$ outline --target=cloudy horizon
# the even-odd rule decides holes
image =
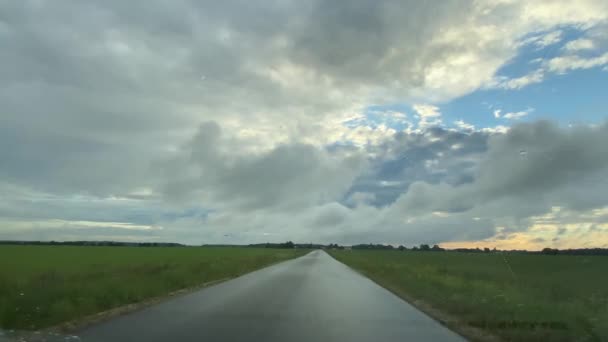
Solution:
[[[287,241],[348,244],[381,243],[410,246],[423,243],[454,247],[521,249],[608,247],[608,96],[608,1],[455,0],[438,2],[357,0],[348,2],[279,0],[253,4],[247,1],[86,1],[0,1],[0,240],[95,240],[179,242],[192,245],[222,243],[237,244]]]

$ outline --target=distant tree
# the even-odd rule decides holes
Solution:
[[[431,250],[429,245],[427,244],[421,244],[420,246],[420,250],[423,251],[429,251]]]
[[[419,251],[420,250],[419,247],[415,246],[411,249],[414,251]]]
[[[486,253],[490,253],[492,251],[487,247],[485,248],[484,249],[485,254]]]
[[[555,255],[559,254],[559,250],[557,249],[548,248],[544,248],[541,252],[542,254],[551,255]]]
[[[407,249],[402,245],[401,244],[398,248],[399,251],[404,251]]]
[[[440,247],[440,246],[435,244],[431,249],[433,251],[443,251],[446,250]]]

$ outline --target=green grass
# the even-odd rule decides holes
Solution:
[[[173,291],[217,280],[238,276],[274,263],[301,255],[306,251],[244,248],[211,248],[198,247],[176,248],[99,247],[46,246],[0,246],[0,328],[31,330],[44,328],[116,307],[167,294]]]
[[[441,253],[429,252],[367,251],[331,251],[335,258],[360,271],[380,284],[406,298],[419,300],[435,309],[458,319],[457,330],[465,331],[468,326],[476,327],[508,341],[608,341],[608,256],[563,256],[508,254],[470,254],[450,252]]]

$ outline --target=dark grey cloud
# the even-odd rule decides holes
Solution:
[[[371,80],[381,81],[394,78],[397,71],[400,75],[399,79],[411,86],[421,85],[424,81],[425,68],[428,64],[426,58],[441,59],[450,52],[442,47],[430,47],[431,39],[441,26],[427,25],[428,18],[441,18],[442,25],[449,26],[453,23],[462,20],[473,5],[470,1],[444,1],[438,4],[422,3],[414,1],[383,1],[373,2],[360,0],[343,3],[324,0],[315,1],[300,23],[292,26],[293,48],[289,53],[296,61],[308,65],[314,65],[319,69],[349,81],[367,83]],[[408,61],[408,67],[398,70],[401,63],[399,59]],[[385,64],[378,64],[379,60],[385,60]],[[393,54],[398,50],[398,55]]]
[[[150,159],[158,150],[154,147],[147,149],[137,143],[96,141],[80,136],[72,136],[68,134],[45,134],[34,128],[26,128],[8,124],[0,126],[0,157],[2,164],[0,175],[3,181],[57,194],[78,193],[105,196],[116,194],[127,194],[133,187],[149,185],[147,165]]]
[[[417,183],[414,192],[409,192],[398,200],[403,210],[419,210],[452,212],[483,207],[487,214],[491,214],[524,218],[545,213],[553,206],[560,206],[568,209],[587,210],[605,206],[608,199],[605,195],[608,183],[602,180],[608,171],[608,151],[605,147],[608,143],[608,123],[596,127],[582,126],[570,129],[561,128],[547,120],[514,126],[507,134],[495,135],[490,138],[487,152],[482,156],[473,182],[466,184],[455,186],[444,183],[433,185],[426,183]]]
[[[320,204],[339,198],[347,189],[365,164],[362,154],[346,155],[336,152],[330,153],[313,146],[299,143],[280,145],[271,150],[256,154],[239,154],[228,148],[232,144],[237,143],[223,136],[221,128],[214,122],[203,123],[194,137],[175,158],[169,159],[164,165],[167,182],[164,186],[164,193],[177,198],[197,196],[205,196],[209,207],[226,203],[231,203],[240,207],[253,209],[279,206],[285,209]]]
[[[487,149],[490,133],[478,132],[467,133],[460,131],[450,130],[440,127],[431,127],[428,131],[407,133],[401,132],[378,146],[369,146],[370,152],[377,156],[370,161],[370,170],[355,181],[349,193],[366,192],[375,194],[374,204],[380,206],[390,205],[414,183],[421,182],[432,184],[444,183],[455,186],[470,183],[474,180],[476,169],[482,155]]]

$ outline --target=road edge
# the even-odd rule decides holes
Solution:
[[[124,315],[138,311],[177,297],[195,292],[211,286],[216,285],[240,276],[235,277],[229,277],[211,281],[198,285],[177,290],[164,295],[150,298],[138,302],[120,306],[70,321],[66,322],[41,330],[47,332],[73,333],[92,325],[100,323]]]
[[[104,322],[111,319],[139,311],[175,298],[180,296],[184,296],[204,289],[213,286],[262,270],[276,265],[303,257],[311,252],[289,259],[278,261],[250,271],[240,274],[210,281],[170,292],[164,295],[148,298],[138,302],[124,305],[89,315],[73,320],[65,322],[46,328],[36,331],[44,334],[51,334],[55,333],[68,334],[73,334],[90,326]]]
[[[422,300],[414,297],[407,293],[402,289],[390,284],[384,284],[381,280],[375,279],[364,271],[350,266],[334,257],[331,253],[326,253],[333,258],[333,259],[385,289],[422,312],[435,321],[467,340],[478,342],[501,342],[502,340],[497,336],[489,333],[481,329],[469,326],[460,319],[453,315],[448,314],[442,311]]]

